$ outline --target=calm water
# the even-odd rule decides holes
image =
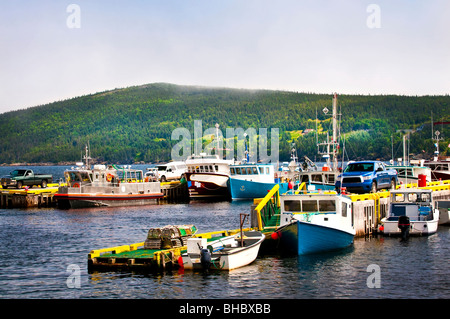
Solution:
[[[258,259],[251,265],[229,272],[203,274],[177,270],[158,274],[126,272],[102,272],[87,274],[87,255],[90,250],[144,241],[149,228],[173,224],[195,224],[200,232],[238,228],[240,212],[250,212],[250,202],[239,201],[214,203],[202,202],[192,202],[188,204],[165,204],[140,207],[102,208],[75,210],[60,210],[56,208],[30,209],[0,209],[0,298],[35,299],[97,298],[108,299],[227,299],[346,298],[426,298],[450,298],[450,227],[439,227],[438,233],[428,237],[412,238],[406,243],[395,238],[356,239],[353,247],[340,252],[310,256],[294,257],[267,256]],[[380,270],[379,288],[368,288],[367,280],[373,273],[368,271],[369,265],[377,265]],[[80,268],[80,288],[68,288],[67,280],[72,273],[70,267]],[[42,172],[54,171],[62,175],[62,167],[38,168]],[[7,173],[12,168],[0,167],[0,175]]]

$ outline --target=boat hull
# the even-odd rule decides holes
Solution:
[[[229,176],[224,175],[208,174],[186,173],[186,178],[188,186],[189,197],[195,199],[230,199],[230,196],[228,188],[228,182]]]
[[[425,236],[433,234],[437,232],[438,224],[438,220],[431,221],[411,221],[410,223],[409,236]],[[391,236],[401,236],[402,234],[401,230],[398,227],[398,221],[385,221],[383,225],[384,229],[383,230],[384,235]]]
[[[346,232],[341,230],[320,225],[312,224],[307,222],[295,221],[286,225],[278,230],[282,250],[301,255],[311,254],[337,250],[349,247],[353,242],[354,238],[354,234]]]
[[[159,199],[164,197],[163,193],[156,193],[152,194],[145,194],[123,195],[104,195],[82,194],[54,194],[55,198],[58,202],[58,205],[62,208],[79,208],[100,207],[104,206],[109,207],[132,206],[145,205],[155,203]]]
[[[244,247],[225,248],[216,252],[213,251],[211,255],[211,263],[209,269],[212,270],[227,270],[227,271],[239,268],[250,264],[257,258],[261,244],[264,240],[266,236],[261,233],[257,232],[254,237],[248,239],[244,239]],[[188,270],[205,270],[201,262],[201,254],[196,254],[186,253],[182,255],[183,267]],[[227,239],[223,240],[216,241],[219,245],[226,242]],[[215,244],[211,244],[216,247]]]

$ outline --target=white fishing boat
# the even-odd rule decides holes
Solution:
[[[93,165],[92,168],[89,162],[90,157],[88,148],[86,147],[85,163],[79,162],[77,166],[64,172],[66,185],[59,187],[58,191],[54,196],[60,208],[80,208],[89,207],[112,206],[145,205],[145,204],[156,203],[158,199],[164,196],[161,190],[159,182],[153,182],[145,181],[142,170],[131,169],[131,167],[127,166],[120,167],[116,165]]]
[[[214,198],[229,199],[230,195],[228,189],[228,181],[230,174],[230,166],[235,162],[232,160],[220,159],[218,155],[209,155],[205,153],[202,153],[198,155],[191,155],[186,161],[186,165],[187,167],[185,175],[188,186],[189,194],[190,198],[196,199],[203,198]]]
[[[439,216],[439,210],[433,206],[433,194],[431,190],[427,189],[401,189],[390,192],[390,205],[387,217],[381,220],[382,224],[381,231],[388,236],[401,236],[405,239],[410,235],[429,235],[437,232]]]
[[[208,242],[206,238],[191,238],[187,240],[187,252],[182,255],[183,265],[184,269],[201,270],[230,270],[242,267],[251,263],[257,258],[260,246],[266,236],[259,231],[245,231],[240,234],[232,236],[222,237]]]
[[[317,253],[342,249],[350,246],[353,242],[356,233],[354,224],[351,200],[348,196],[339,194],[333,191],[331,192],[308,194],[288,194],[280,196],[281,209],[280,222],[280,227],[275,231],[275,235],[280,241],[280,246],[281,250],[301,255]]]

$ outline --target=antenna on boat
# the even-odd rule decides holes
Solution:
[[[90,168],[89,160],[91,160],[90,151],[90,149],[89,140],[88,143],[85,147],[85,155],[83,157],[84,161],[85,159],[86,167],[87,169],[91,169]]]

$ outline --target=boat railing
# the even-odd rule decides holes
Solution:
[[[276,226],[277,220],[277,216],[279,216],[280,208],[280,202],[279,185],[275,184],[274,186],[268,193],[259,203],[256,207],[255,210],[257,214],[257,226],[259,231],[263,231],[265,227],[271,227]]]

